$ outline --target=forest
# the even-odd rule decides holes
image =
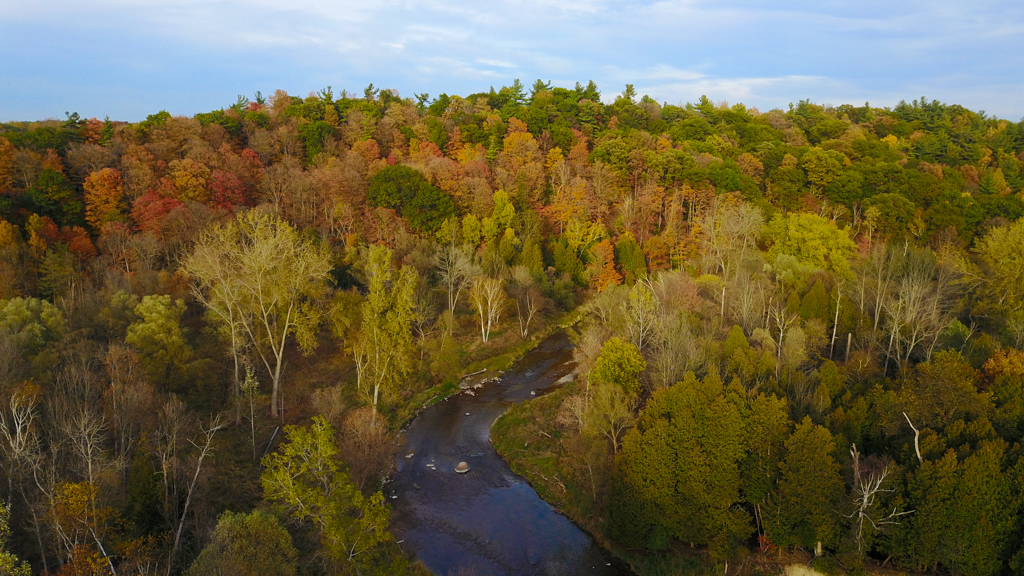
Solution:
[[[823,573],[920,573],[983,576],[1024,574],[1024,124],[924,98],[889,108],[801,102],[765,112],[728,102],[660,103],[629,86],[612,99],[591,83],[568,88],[519,83],[477,94],[401,97],[394,89],[243,96],[226,108],[183,118],[161,111],[135,123],[79,117],[0,125],[0,575],[216,575],[427,574],[389,531],[390,508],[382,492],[404,425],[422,408],[457,392],[464,374],[507,366],[545,335],[564,328],[573,337],[577,378],[555,392],[513,407],[491,431],[497,451],[548,500],[641,574],[777,574],[786,559],[803,558]]]

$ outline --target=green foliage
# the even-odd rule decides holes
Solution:
[[[750,400],[750,404],[745,413],[744,444],[746,452],[740,465],[743,497],[750,504],[759,506],[765,504],[777,481],[785,443],[788,438],[792,424],[788,416],[788,408],[785,401],[774,395],[760,394]]]
[[[66,331],[66,325],[63,315],[59,309],[49,302],[35,298],[14,298],[10,300],[0,300],[0,331],[10,334],[26,353],[33,354],[37,352],[46,344],[60,339]]]
[[[1004,449],[1000,443],[984,442],[975,453],[962,460],[951,449],[939,460],[927,460],[908,478],[906,490],[907,506],[915,511],[898,528],[890,543],[889,552],[895,555],[899,563],[909,568],[922,570],[941,566],[952,573],[974,576],[987,576],[1000,573],[1001,557],[1013,524],[1013,515],[1016,511],[1009,484],[1000,467]]]
[[[161,513],[162,501],[162,495],[160,485],[160,476],[146,451],[140,449],[135,452],[133,457],[126,487],[128,500],[124,516],[131,522],[136,533],[140,535],[148,535],[157,533],[164,525],[164,519]]]
[[[1024,217],[1011,224],[993,227],[976,245],[975,250],[980,256],[986,268],[984,291],[986,302],[993,310],[1007,314],[1018,314],[1024,310],[1024,248]]]
[[[265,499],[283,506],[291,518],[311,525],[318,533],[326,554],[341,573],[363,573],[373,565],[383,551],[383,546],[393,539],[387,529],[390,511],[381,492],[376,492],[366,498],[354,485],[339,461],[334,429],[321,417],[317,416],[309,427],[285,426],[286,441],[277,452],[264,458],[262,480]]]
[[[84,224],[84,204],[76,193],[74,186],[62,173],[50,168],[45,168],[35,182],[26,192],[27,197],[31,204],[33,211],[41,215],[50,217],[59,225],[63,226],[80,225]]]
[[[134,309],[134,313],[139,319],[128,326],[125,342],[135,348],[140,353],[140,362],[154,380],[164,381],[174,367],[181,368],[191,358],[192,351],[186,340],[181,321],[185,308],[184,300],[174,300],[170,295],[146,295]]]
[[[307,158],[310,162],[322,151],[326,140],[333,137],[335,133],[334,127],[326,121],[319,120],[301,125],[298,131],[305,146]]]
[[[538,275],[542,273],[544,268],[543,255],[539,245],[533,238],[524,240],[522,249],[516,259],[516,265],[520,265],[524,266],[534,275]]]
[[[811,289],[803,298],[800,303],[799,310],[800,317],[806,320],[814,318],[830,323],[832,319],[830,316],[831,303],[830,298],[823,285],[820,279],[814,283]]]
[[[450,197],[438,188],[430,184],[424,176],[414,169],[406,166],[389,166],[376,173],[370,180],[367,192],[367,200],[371,205],[394,209],[407,220],[413,229],[422,232],[436,232],[445,220],[455,215],[456,211],[455,206]]]
[[[912,202],[900,194],[884,193],[873,196],[864,202],[865,209],[874,209],[871,215],[878,214],[872,223],[876,230],[882,237],[895,238],[905,237],[909,232],[908,227],[914,216],[916,207]]]
[[[845,158],[842,153],[834,151],[826,151],[814,146],[800,158],[800,166],[804,169],[807,179],[815,190],[821,191],[841,175]],[[844,130],[846,124],[840,121]]]
[[[621,455],[617,458],[610,505],[610,515],[614,537],[625,545],[662,549],[672,539],[709,546],[718,557],[728,557],[733,546],[748,533],[750,518],[737,504],[740,499],[740,462],[743,457],[743,423],[739,409],[724,396],[722,386],[717,379],[707,378],[701,383],[689,372],[684,381],[653,394],[638,421],[637,428],[627,434]]]
[[[382,393],[387,400],[412,369],[413,340],[412,335],[412,322],[415,316],[415,288],[418,280],[414,269],[404,265],[396,274],[391,265],[392,252],[384,246],[372,245],[367,255],[366,273],[368,294],[361,308],[361,326],[354,353],[359,366],[358,385],[369,398],[376,410]]]
[[[781,255],[789,255],[794,257],[802,264],[817,269],[830,271],[841,278],[849,277],[851,273],[849,261],[856,248],[847,231],[839,228],[833,223],[818,215],[806,213],[778,214],[772,219],[767,228],[767,235],[773,242],[768,254],[770,259],[775,260]]]
[[[623,271],[624,279],[626,284],[631,285],[635,283],[637,279],[644,277],[647,273],[647,266],[645,257],[641,248],[632,235],[627,233],[615,243],[614,251],[616,260]]]
[[[624,341],[617,337],[613,337],[605,342],[590,374],[590,379],[596,384],[605,384],[614,385],[631,395],[636,395],[640,389],[639,375],[646,369],[647,364],[640,352],[633,344]]]
[[[979,392],[977,388],[977,373],[966,361],[958,351],[939,351],[931,361],[916,366],[914,375],[906,381],[899,394],[900,402],[914,423],[940,430],[957,419],[972,418],[988,415],[991,409],[991,394]]]
[[[298,554],[292,544],[291,536],[273,515],[260,510],[256,510],[249,514],[226,512],[220,516],[210,543],[204,548],[184,575],[189,576],[218,576],[228,574],[243,576],[294,576],[296,572],[296,561]]]
[[[585,266],[578,253],[570,247],[568,242],[564,238],[560,237],[552,240],[549,244],[549,251],[551,255],[552,264],[556,271],[564,274],[574,282],[580,285],[585,284],[584,274],[585,270]]]
[[[9,522],[10,518],[10,504],[0,503],[0,575],[7,576],[31,576],[31,568],[26,562],[20,561],[18,557],[6,550],[7,544],[11,534]]]
[[[763,510],[768,535],[774,543],[784,546],[799,546],[809,549],[813,549],[818,541],[829,547],[838,546],[840,537],[839,503],[844,494],[843,483],[839,473],[839,467],[833,456],[835,446],[831,433],[826,429],[813,423],[809,417],[805,417],[785,443],[785,456],[779,467],[779,481]]]

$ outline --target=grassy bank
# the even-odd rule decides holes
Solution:
[[[564,418],[560,410],[566,397],[581,391],[583,383],[576,380],[544,396],[512,406],[492,427],[491,438],[496,449],[515,473],[527,479],[542,498],[587,531],[603,546],[627,562],[639,576],[651,576],[721,574],[721,568],[706,564],[699,550],[674,549],[661,553],[624,549],[613,545],[606,532],[607,527],[604,506],[612,465],[605,443],[599,439],[583,439]]]
[[[557,331],[563,329],[576,323],[581,315],[578,311],[572,311],[549,319],[526,338],[522,338],[511,327],[496,333],[488,345],[467,346],[466,363],[461,369],[459,377],[447,379],[415,394],[396,409],[396,413],[393,421],[398,423],[398,428],[404,428],[420,411],[461,391],[461,386],[498,376],[510,368],[545,339]]]

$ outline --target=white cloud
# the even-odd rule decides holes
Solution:
[[[615,2],[607,0],[496,0],[487,4],[465,0],[369,0],[365,1],[281,0],[42,0],[0,3],[0,119],[16,110],[30,110],[44,84],[24,82],[29,75],[45,75],[71,97],[95,100],[91,105],[167,107],[158,100],[136,103],[109,101],[110,93],[81,88],[81,79],[90,76],[130,94],[144,88],[159,97],[180,98],[180,107],[197,110],[254,86],[267,92],[280,86],[300,94],[330,83],[356,88],[370,83],[406,92],[469,93],[521,79],[528,84],[535,78],[556,79],[556,85],[594,80],[608,95],[619,91],[627,82],[663,101],[693,100],[703,93],[716,100],[742,101],[769,108],[807,97],[815,101],[892,103],[922,94],[1015,118],[1024,115],[1024,58],[1024,3],[1000,0],[972,2],[911,0],[895,4],[885,0],[815,2],[743,0],[678,0]],[[164,76],[116,76],[113,62],[139,70],[166,70]],[[48,38],[48,45],[26,50],[17,38]],[[69,67],[79,76],[58,73]],[[961,75],[951,82],[950,70]]]

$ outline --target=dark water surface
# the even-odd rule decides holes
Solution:
[[[497,575],[623,575],[632,573],[598,545],[588,535],[542,500],[533,488],[509,469],[488,440],[492,423],[512,405],[556,389],[559,379],[572,372],[571,344],[561,331],[545,340],[497,380],[473,391],[474,395],[462,393],[425,410],[413,420],[405,435],[406,444],[395,458],[397,471],[384,490],[393,509],[393,531],[404,549],[413,552],[435,575],[446,576],[454,574]],[[453,468],[462,460],[472,467],[468,474],[456,474]]]

